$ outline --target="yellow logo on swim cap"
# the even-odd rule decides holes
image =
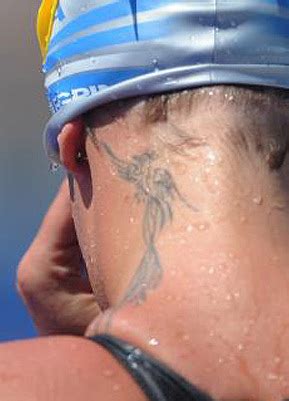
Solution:
[[[53,28],[53,24],[59,0],[43,0],[38,12],[37,25],[37,34],[40,47],[43,59],[46,57],[50,40],[52,33]]]

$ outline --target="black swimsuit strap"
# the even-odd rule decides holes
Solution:
[[[178,374],[151,356],[145,353],[138,348],[131,345],[122,340],[109,335],[98,335],[89,339],[99,344],[111,353],[131,375],[141,388],[148,398],[152,401],[214,401],[211,397],[199,390]]]

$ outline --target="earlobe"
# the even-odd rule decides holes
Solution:
[[[67,170],[73,174],[78,174],[82,172],[84,167],[87,165],[87,161],[85,149],[85,144],[84,125],[83,120],[80,118],[65,125],[60,134],[58,138],[59,150],[59,154],[61,163]]]

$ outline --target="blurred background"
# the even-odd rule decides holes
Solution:
[[[2,228],[0,232],[0,342],[4,341],[31,337],[36,334],[31,321],[15,289],[15,277],[17,264],[34,236],[45,212],[56,191],[61,179],[61,172],[54,175],[49,172],[49,164],[45,156],[42,146],[42,132],[43,126],[48,117],[47,107],[42,88],[41,62],[34,30],[36,13],[41,0],[10,0],[0,3],[0,159],[0,220]]]

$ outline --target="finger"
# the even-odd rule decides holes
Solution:
[[[21,260],[18,269],[18,280],[27,287],[27,282],[31,288],[35,288],[35,283],[41,284],[41,282],[46,283],[52,280],[56,282],[62,282],[72,276],[76,276],[81,277],[82,273],[81,266],[83,262],[75,231],[73,219],[72,219],[68,184],[67,180],[64,180],[48,212],[43,221],[38,233],[33,242]]]
[[[74,224],[72,216],[68,181],[66,178],[62,184],[42,223],[36,238],[37,246],[44,245],[51,250],[51,247],[57,249],[63,249],[69,246],[74,245],[77,241]]]
[[[20,262],[18,269],[17,282],[18,290],[24,301],[33,319],[41,333],[62,333],[66,332],[83,334],[85,329],[92,319],[100,312],[88,279],[81,274],[82,257],[76,236],[71,211],[68,183],[66,179],[61,186],[43,222],[36,238]]]

